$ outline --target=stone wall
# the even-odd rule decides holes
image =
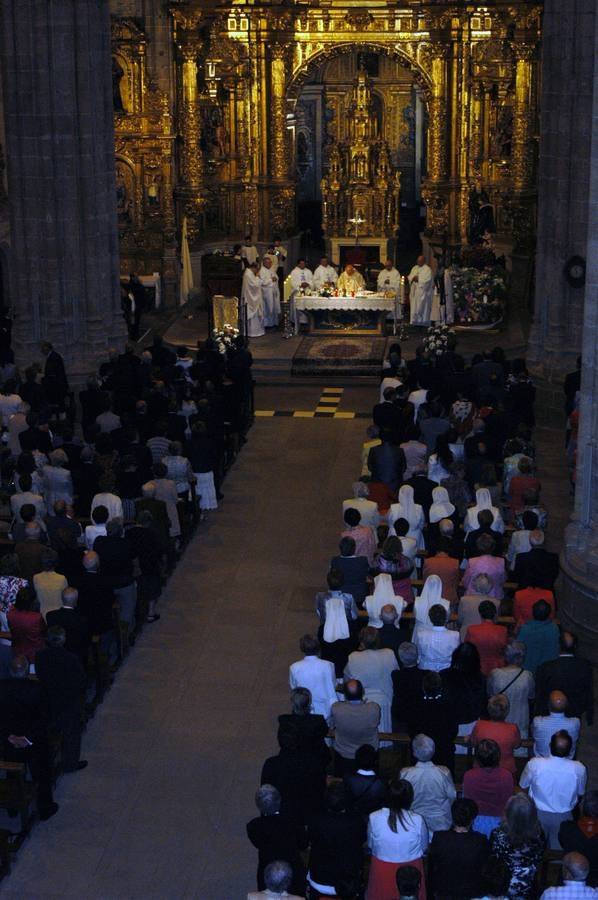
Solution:
[[[30,0],[4,0],[0,8],[0,48],[5,120],[7,166],[11,232],[10,288],[18,317],[14,327],[14,346],[18,361],[27,362],[39,356],[39,340],[50,339],[63,354],[72,376],[79,380],[92,371],[113,343],[123,343],[124,327],[120,307],[113,127],[109,0]]]

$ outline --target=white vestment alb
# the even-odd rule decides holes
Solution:
[[[313,288],[313,273],[306,267],[303,269],[297,266],[290,273],[291,282],[293,289],[293,293],[290,300],[290,316],[294,326],[295,332],[298,333],[301,320],[306,322],[307,318],[304,313],[298,313],[295,308],[294,300],[297,293],[301,288],[303,284],[307,284],[309,288]]]
[[[243,245],[240,251],[240,255],[242,259],[246,260],[247,264],[250,265],[254,264],[258,258],[258,253],[257,248],[253,245]]]
[[[259,278],[261,282],[264,307],[264,325],[267,327],[273,327],[278,325],[280,313],[280,299],[278,279],[275,269],[262,266],[259,272]]]
[[[247,313],[247,336],[254,337],[265,335],[264,322],[264,308],[262,288],[262,283],[259,277],[254,273],[252,269],[248,268],[243,275],[242,294],[242,304],[246,305]]]
[[[329,283],[337,284],[337,271],[330,265],[326,266],[318,265],[314,272],[313,279],[313,285],[316,290],[320,290],[324,284]]]
[[[410,285],[410,320],[411,324],[429,324],[431,317],[431,311],[433,290],[434,286],[432,272],[431,268],[426,263],[422,266],[414,265],[408,276],[408,280]]]
[[[401,283],[401,276],[396,268],[392,267],[389,271],[387,268],[382,269],[377,278],[377,290],[380,292],[390,291],[399,292]]]

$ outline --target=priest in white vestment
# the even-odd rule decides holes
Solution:
[[[305,314],[296,311],[294,300],[296,295],[302,288],[310,290],[313,288],[313,274],[311,270],[306,267],[306,262],[304,258],[300,258],[290,274],[291,283],[293,288],[293,293],[290,300],[290,314],[294,327],[296,333],[299,333],[300,321],[307,321]]]
[[[345,269],[338,279],[337,286],[340,294],[344,296],[348,296],[361,290],[365,287],[365,282],[362,275],[358,272],[352,264],[348,263],[345,267]]]
[[[249,266],[257,262],[258,257],[258,253],[257,249],[253,243],[250,235],[246,235],[242,247],[241,245],[240,256],[245,262],[247,266]]]
[[[264,323],[265,327],[273,327],[278,325],[280,313],[280,295],[279,291],[278,278],[269,256],[265,256],[259,273],[259,277],[262,285],[262,291],[264,307]]]
[[[426,264],[423,256],[419,256],[408,277],[410,288],[410,324],[423,325],[430,323],[434,282],[431,268]]]
[[[314,288],[319,291],[324,285],[331,284],[336,285],[338,276],[335,268],[329,264],[329,261],[327,257],[322,257],[319,264],[314,272],[313,281]]]
[[[264,306],[262,286],[262,282],[257,273],[257,264],[254,263],[245,270],[243,277],[241,300],[247,311],[247,332],[248,336],[253,337],[263,336],[265,334],[264,321]]]
[[[391,259],[387,259],[383,268],[380,272],[377,279],[377,288],[378,292],[393,292],[395,297],[395,308],[394,312],[387,315],[387,319],[402,319],[401,292],[401,274],[394,266]]]

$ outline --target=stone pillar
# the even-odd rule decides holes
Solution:
[[[590,184],[591,131],[595,105],[593,82],[594,76],[594,43],[597,0],[571,0],[566,5],[558,0],[546,0],[544,8],[543,34],[540,154],[538,188],[538,214],[535,306],[528,351],[528,363],[541,389],[545,406],[549,405],[558,415],[562,413],[562,375],[575,367],[575,359],[580,351],[583,325],[584,288],[570,286],[564,275],[564,263],[573,255],[586,256],[590,190],[596,191],[596,183]]]
[[[49,338],[62,354],[74,381],[92,372],[111,344],[121,345],[126,333],[120,308],[109,8],[108,0],[28,0],[4,0],[0,7],[0,39],[11,228],[10,280],[13,303],[17,316],[13,329],[16,358],[21,364],[39,358],[39,341]]]

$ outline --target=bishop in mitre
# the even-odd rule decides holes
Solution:
[[[361,290],[365,287],[365,282],[362,275],[358,272],[352,264],[348,263],[345,267],[345,269],[338,279],[337,286],[340,294],[344,296],[348,296]]]
[[[408,276],[410,287],[410,323],[416,325],[429,324],[431,319],[431,312],[434,284],[432,270],[425,262],[424,257],[420,255]]]
[[[323,286],[329,284],[336,285],[338,277],[336,270],[329,262],[328,258],[324,256],[321,259],[319,264],[314,271],[313,280],[314,288],[319,291]]]
[[[265,333],[264,322],[264,306],[262,286],[262,282],[258,274],[258,267],[256,262],[246,269],[243,276],[241,300],[247,311],[247,332],[248,336],[253,337],[263,336]]]
[[[264,308],[264,323],[265,327],[273,327],[278,325],[280,313],[280,297],[278,279],[275,267],[273,267],[271,258],[265,255],[260,269],[258,275],[262,285],[262,292]]]

